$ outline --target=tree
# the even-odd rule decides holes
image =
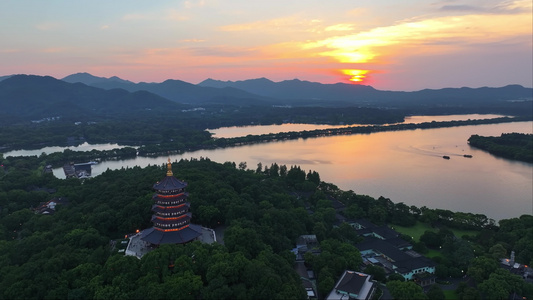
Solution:
[[[491,254],[493,258],[498,259],[504,258],[507,257],[507,252],[505,248],[500,244],[496,244],[489,249],[489,253]]]
[[[507,299],[511,293],[515,293],[521,294],[524,281],[520,276],[512,274],[508,271],[500,268],[498,268],[494,273],[490,274],[489,278],[478,285],[479,289],[487,299]]]
[[[320,178],[319,173],[318,173],[315,171],[309,171],[306,177],[307,177],[307,180],[314,183],[317,187],[320,183]]]
[[[394,299],[401,300],[422,299],[424,300],[429,298],[423,293],[423,289],[412,281],[402,282],[394,280],[395,281],[389,281],[386,286],[390,292]]]
[[[397,281],[404,282],[405,280],[405,278],[401,275],[397,273],[394,273],[388,276],[388,280],[391,281],[395,280]]]
[[[439,285],[433,284],[430,288],[426,295],[427,295],[428,298],[432,300],[443,300],[446,298],[444,293],[442,289]]]
[[[421,235],[419,240],[425,244],[427,246],[433,248],[437,248],[441,246],[444,242],[441,238],[441,237],[438,233],[428,230],[427,230]]]
[[[471,264],[468,269],[467,274],[473,278],[477,283],[481,283],[483,280],[488,279],[491,273],[492,273],[499,267],[497,262],[495,259],[486,257],[477,257],[473,259]]]
[[[164,283],[161,288],[166,292],[165,299],[198,299],[203,284],[201,276],[193,274],[189,269],[188,271],[182,273],[182,274],[170,276],[166,278]]]
[[[374,279],[383,283],[387,280],[386,274],[384,269],[382,267],[373,265],[368,265],[364,270],[363,272],[367,274],[372,275]]]
[[[332,272],[331,271],[328,267],[323,267],[318,274],[318,294],[325,298],[329,292],[333,289],[335,283]]]
[[[270,168],[269,173],[270,176],[273,177],[278,177],[279,175],[279,165],[278,167],[277,163],[273,163]]]
[[[387,212],[384,207],[377,205],[373,205],[369,210],[368,214],[371,221],[372,222],[379,225],[384,224],[387,218]]]

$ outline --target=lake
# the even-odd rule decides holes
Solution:
[[[212,133],[214,138],[228,138],[245,136],[250,134],[253,135],[257,135],[273,133],[306,131],[337,128],[357,126],[368,126],[366,125],[334,125],[312,124],[303,124],[285,123],[287,124],[256,126],[240,126],[226,127],[207,130]],[[391,124],[390,125],[406,123],[407,124],[411,123],[416,124],[427,122],[458,121],[482,119],[492,119],[506,116],[502,115],[490,114],[468,114],[466,115],[451,115],[429,116],[410,116],[406,117],[404,122]]]
[[[376,198],[382,196],[389,198],[395,203],[402,202],[408,205],[484,214],[496,220],[518,217],[523,214],[533,214],[533,166],[527,163],[517,162],[495,157],[483,151],[470,147],[466,140],[473,134],[488,136],[498,136],[502,133],[518,132],[523,133],[533,133],[533,121],[418,130],[384,132],[303,139],[210,150],[202,150],[169,156],[173,160],[207,157],[216,162],[246,162],[249,169],[255,169],[258,163],[268,166],[275,162],[279,165],[299,165],[302,169],[318,171],[322,180],[336,185],[343,190],[352,190],[358,194],[365,194]],[[93,177],[109,169],[117,169],[136,166],[161,165],[167,161],[167,155],[155,158],[139,157],[134,159],[115,161],[107,161],[93,166]],[[59,168],[53,171],[57,177],[64,178],[63,170]],[[449,160],[442,159],[443,154],[449,156]],[[472,155],[472,158],[464,158],[464,154]]]
[[[111,150],[117,148],[121,148],[125,147],[115,143],[97,144],[89,144],[85,142],[77,146],[70,146],[66,147],[56,146],[45,147],[40,149],[32,150],[15,150],[4,153],[3,154],[4,157],[13,156],[38,156],[43,153],[48,154],[56,152],[62,152],[66,149],[69,149],[73,151],[83,151],[100,150],[98,151],[107,150]]]

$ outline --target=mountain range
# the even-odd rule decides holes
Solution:
[[[107,116],[123,115],[141,111],[157,111],[174,110],[185,108],[185,106],[151,93],[144,91],[129,92],[122,89],[112,89],[106,90],[94,87],[81,83],[70,83],[47,76],[23,75],[15,75],[0,81],[0,111],[2,115],[39,118],[61,115]]]
[[[131,92],[135,91],[144,90],[181,103],[191,103],[214,102],[216,98],[221,102],[230,100],[241,99],[243,103],[260,105],[265,104],[273,104],[303,106],[355,106],[399,107],[425,105],[460,105],[465,106],[495,103],[503,101],[522,99],[531,99],[533,95],[533,89],[523,87],[519,85],[510,85],[502,87],[462,88],[427,89],[411,92],[377,90],[370,86],[340,83],[328,84],[298,80],[298,79],[275,82],[265,78],[252,79],[240,81],[223,81],[208,79],[196,85],[178,80],[167,80],[161,83],[135,83],[115,77],[107,78],[94,76],[87,73],[77,73],[66,77],[61,80],[72,83],[79,82],[104,89],[121,88]]]
[[[428,89],[411,92],[387,91],[377,90],[370,86],[339,83],[335,84],[325,84],[294,79],[278,82],[263,78],[240,81],[221,81],[208,79],[196,85],[178,80],[169,80],[159,83],[136,83],[113,76],[109,78],[99,77],[86,73],[76,73],[59,80],[49,76],[23,75],[0,76],[0,114],[37,117],[41,116],[82,114],[99,116],[112,115],[122,115],[143,111],[171,111],[213,105],[258,107],[265,106],[280,106],[293,107],[304,106],[327,107],[369,107],[389,109],[400,109],[433,113],[443,109],[472,112],[531,113],[533,89],[516,85],[512,85],[496,88],[487,87],[477,88],[447,88],[435,90]]]
[[[211,103],[225,103],[228,99],[232,99],[232,104],[236,104],[235,100],[244,100],[239,104],[249,104],[255,102],[259,104],[269,104],[269,99],[265,97],[250,93],[243,90],[231,87],[223,87],[221,88],[196,85],[183,81],[170,79],[160,83],[147,83],[145,82],[135,83],[115,77],[107,78],[101,77],[97,77],[87,73],[78,73],[67,76],[61,80],[71,83],[83,83],[87,85],[108,90],[118,88],[131,92],[139,91],[143,90],[180,103],[190,104]]]

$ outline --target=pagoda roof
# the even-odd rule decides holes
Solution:
[[[155,203],[152,207],[152,211],[157,213],[157,212],[161,213],[164,212],[168,212],[172,213],[173,212],[177,212],[190,208],[190,203],[186,202],[185,203],[175,206],[164,207],[156,204]]]
[[[159,230],[154,227],[147,229],[142,231],[141,236],[141,240],[157,245],[164,244],[181,244],[186,243],[193,240],[198,237],[202,234],[202,230],[200,225],[192,224],[188,224],[190,225],[179,230],[173,231],[163,231]]]
[[[187,213],[177,217],[171,217],[167,218],[163,217],[159,217],[155,215],[152,216],[152,222],[160,224],[172,224],[183,221],[184,220],[190,220],[191,218],[191,213]]]
[[[181,189],[185,188],[187,185],[187,183],[183,181],[178,180],[178,179],[171,175],[167,175],[165,178],[158,182],[154,184],[153,188],[156,190],[161,191],[169,191]]]
[[[155,201],[169,201],[174,200],[174,201],[183,199],[188,197],[189,194],[187,192],[183,192],[183,193],[176,195],[169,196],[165,197],[163,197],[159,194],[154,194],[152,198]]]

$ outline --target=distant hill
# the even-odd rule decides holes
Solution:
[[[180,103],[187,103],[192,105],[220,103],[231,105],[270,105],[277,102],[276,101],[263,96],[256,95],[242,90],[229,87],[215,88],[217,87],[204,87],[178,80],[167,80],[161,83],[149,83],[143,82],[139,83],[135,83],[115,77],[107,78],[101,77],[97,77],[87,73],[77,73],[64,78],[61,80],[73,83],[78,82],[83,83],[87,85],[104,89],[111,89],[120,88],[131,92],[140,91],[146,91]]]
[[[274,82],[265,78],[260,78],[241,81],[219,81],[208,79],[198,84],[200,86],[209,86],[221,88],[226,87],[230,87],[240,89],[252,93],[263,96],[287,100],[292,99],[324,100],[335,101],[352,101],[372,95],[376,95],[381,92],[370,86],[338,83],[336,84],[323,84],[315,82],[303,81],[297,79]]]
[[[0,76],[0,81],[4,80],[14,75],[8,75],[6,76]]]
[[[201,86],[208,86],[220,88],[225,87],[231,87],[236,88],[263,96],[281,99],[306,99],[325,102],[332,101],[347,103],[354,105],[385,106],[400,108],[408,106],[450,106],[454,105],[471,106],[502,104],[503,101],[523,99],[533,99],[533,90],[517,85],[513,85],[497,88],[447,88],[434,90],[428,89],[412,92],[390,91],[383,91],[377,90],[370,86],[339,83],[333,84],[324,84],[293,79],[279,82],[274,82],[265,78],[240,81],[220,81],[209,79],[197,84]]]
[[[75,83],[79,82],[88,85],[94,86],[94,85],[111,83],[122,84],[134,84],[133,82],[126,80],[120,79],[119,77],[115,76],[108,78],[95,76],[88,73],[77,73],[65,77],[61,80],[71,83]]]
[[[177,110],[187,107],[151,93],[142,91],[132,93],[121,89],[106,90],[89,86],[79,83],[70,83],[47,76],[23,75],[15,75],[0,82],[0,114],[12,117],[17,116],[23,118],[38,118],[55,116],[84,118],[89,117],[131,115],[141,112],[150,111],[162,111]]]

